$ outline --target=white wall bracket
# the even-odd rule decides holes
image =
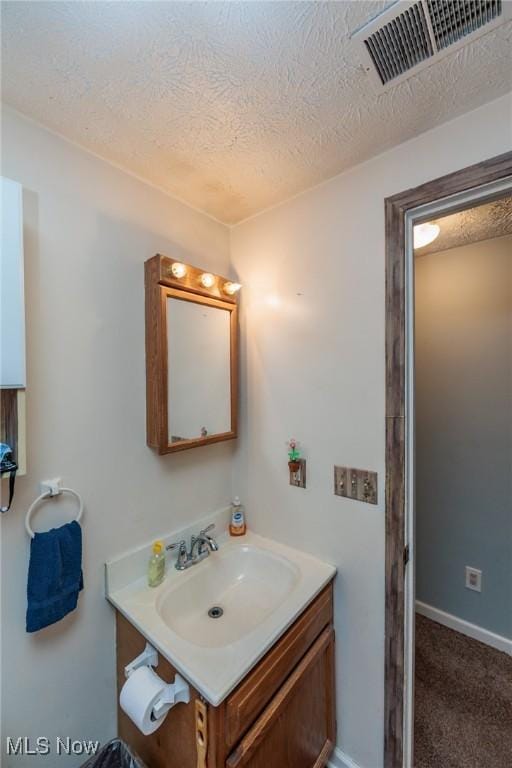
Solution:
[[[50,479],[41,481],[40,486],[41,494],[48,494],[52,497],[60,494],[62,489],[62,478],[54,478]]]
[[[143,666],[147,666],[156,667],[158,663],[158,655],[156,650],[147,642],[144,651],[125,667],[124,672],[127,678],[137,669]]]
[[[189,703],[190,699],[190,691],[189,686],[185,680],[178,674],[176,674],[174,683],[167,685],[162,694],[153,706],[153,718],[158,719],[164,715],[170,708],[179,703]]]

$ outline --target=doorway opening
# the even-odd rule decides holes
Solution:
[[[455,596],[439,598],[449,578],[437,572],[429,576],[429,562],[436,539],[435,515],[447,521],[446,503],[458,490],[453,478],[456,457],[466,453],[473,462],[476,451],[470,452],[458,426],[446,429],[449,419],[429,403],[429,392],[437,397],[450,384],[457,385],[457,375],[453,370],[450,377],[439,376],[439,362],[444,359],[452,366],[455,355],[451,356],[447,333],[443,334],[437,352],[429,342],[429,333],[441,319],[441,312],[428,314],[432,285],[444,270],[444,277],[438,285],[438,303],[445,303],[445,323],[453,314],[446,274],[449,259],[435,259],[435,251],[440,245],[445,253],[451,250],[447,237],[449,219],[471,209],[503,205],[503,199],[512,195],[512,152],[386,199],[386,599],[385,676],[385,768],[438,767],[440,758],[435,751],[443,748],[442,732],[450,734],[446,711],[431,711],[436,687],[427,680],[427,671],[437,666],[438,698],[447,707],[442,687],[446,682],[452,642],[481,642],[454,628],[441,623],[442,614],[455,615],[441,607],[433,619],[429,600],[454,610]],[[438,226],[441,219],[445,231],[429,249],[415,273],[414,232]],[[421,670],[422,682],[418,687],[418,716],[427,707],[429,714],[418,731],[417,761],[414,756],[415,673]],[[459,374],[459,400],[455,396],[450,414],[463,414],[462,403],[477,397],[478,389],[472,394]],[[449,568],[455,571],[462,546],[454,545],[451,558],[445,557],[450,545],[441,540],[438,561],[447,560]],[[467,562],[469,586],[478,584],[478,563]],[[418,619],[418,641],[422,643],[415,669],[415,625],[417,607],[421,615]],[[422,512],[422,521],[417,520],[419,491],[421,495],[419,510],[428,508],[436,492],[436,512]],[[466,758],[451,754],[449,765],[469,766]],[[422,388],[418,393],[415,377],[418,363],[422,366]],[[469,617],[476,619],[475,611],[482,602],[469,601]],[[419,306],[423,312],[416,329],[422,333],[415,338],[415,313]],[[494,616],[491,633],[499,637],[500,620]],[[459,525],[469,519],[466,498]],[[417,283],[419,305],[415,300],[415,279],[423,275],[421,287]],[[417,603],[417,585],[428,598]],[[468,604],[468,590],[462,585],[462,602]],[[445,741],[456,745],[457,735],[453,732]],[[468,279],[463,267],[459,264],[459,279]],[[455,502],[459,502],[460,493],[449,509],[453,523]],[[447,454],[444,463],[439,455],[440,445]],[[470,656],[476,654],[470,644],[464,651]],[[417,403],[421,405],[421,421],[417,421]],[[461,232],[468,234],[467,216]],[[422,460],[422,471],[418,473],[417,460]],[[455,269],[454,246],[450,259]],[[438,665],[443,654],[446,668]],[[450,716],[458,709],[453,701]],[[488,670],[490,662],[486,659],[481,661]],[[456,449],[461,443],[464,449],[458,455]],[[459,582],[454,589],[460,599]],[[457,290],[459,303],[464,290]],[[476,419],[467,421],[476,429]],[[417,547],[419,533],[422,537],[421,547]],[[474,364],[474,357],[468,354],[467,359]],[[490,461],[488,476],[494,471]],[[420,353],[416,357],[415,339]],[[495,723],[499,729],[499,718],[496,714]],[[488,578],[494,567],[488,566]],[[508,498],[508,515],[512,514]],[[440,726],[436,732],[436,715]],[[471,312],[466,312],[469,325]],[[498,654],[504,651],[492,648]]]

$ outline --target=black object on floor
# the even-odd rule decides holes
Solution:
[[[106,744],[98,753],[81,766],[83,768],[146,768],[145,764],[121,739],[114,739]]]

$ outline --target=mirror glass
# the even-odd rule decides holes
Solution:
[[[190,300],[185,300],[169,297],[167,303],[168,375],[168,406],[169,444],[184,440],[197,439],[231,431],[230,330],[230,312],[225,309],[210,306]]]

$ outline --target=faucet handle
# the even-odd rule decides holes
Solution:
[[[180,541],[170,544],[166,546],[166,550],[170,551],[171,550],[178,549],[178,554],[176,564],[176,570],[184,570],[187,565],[188,560],[188,556],[185,539]]]
[[[199,534],[199,536],[201,536],[206,534],[211,531],[215,529],[215,523],[211,523],[211,524],[206,527],[206,528],[201,530]]]
[[[171,551],[179,548],[181,552],[181,550],[186,547],[186,543],[185,540],[180,540],[182,541],[172,543],[165,546],[166,551]]]

